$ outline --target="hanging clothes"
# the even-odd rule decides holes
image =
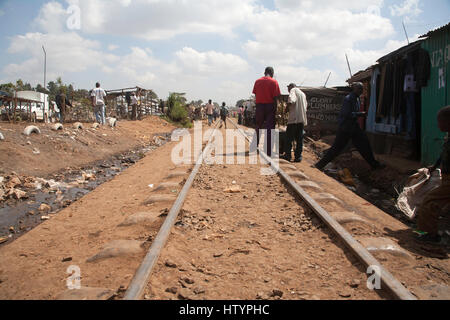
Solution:
[[[430,56],[427,50],[420,48],[417,52],[417,56],[414,71],[417,84],[418,88],[426,87],[430,78],[431,74],[431,63]]]
[[[371,88],[370,103],[368,112],[368,116],[366,120],[366,131],[374,133],[375,131],[375,126],[377,110],[377,100],[378,96],[377,94],[379,85],[379,80],[381,72],[380,73],[380,68],[377,67],[373,72],[371,80]]]
[[[378,97],[377,102],[377,114],[378,116],[382,116],[382,109],[384,97],[385,84],[386,76],[387,64],[385,64],[381,67],[381,71],[379,85],[379,89],[377,97]]]

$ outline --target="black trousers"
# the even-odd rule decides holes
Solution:
[[[371,148],[369,140],[366,134],[358,125],[354,125],[351,130],[343,130],[341,127],[338,131],[336,138],[332,147],[328,151],[321,161],[315,166],[322,169],[329,163],[335,159],[345,148],[350,140],[352,140],[353,144],[362,156],[371,166],[373,168],[377,167],[378,162],[376,161]]]
[[[303,146],[303,137],[304,125],[303,123],[300,123],[296,124],[288,124],[286,134],[287,138],[285,152],[287,157],[290,159],[291,158],[292,150],[292,144],[294,141],[296,142],[295,157],[296,160],[301,160],[302,158]]]

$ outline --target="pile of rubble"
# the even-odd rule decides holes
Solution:
[[[81,185],[89,183],[91,181],[95,181],[96,177],[95,173],[87,171],[88,172],[81,171],[81,176],[73,182],[68,183],[57,181],[53,179],[47,180],[39,177],[21,176],[14,172],[9,175],[4,177],[0,176],[0,203],[8,200],[17,201],[28,199],[33,192],[40,191],[46,193],[55,193],[59,198],[62,194],[62,190],[66,190]]]

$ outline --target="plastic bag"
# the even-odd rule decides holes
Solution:
[[[428,168],[419,169],[417,174],[411,176],[407,181],[404,188],[397,201],[396,205],[397,209],[404,213],[408,218],[412,220],[416,217],[419,206],[421,205],[425,197],[428,193],[441,185],[441,171],[438,169],[430,175]]]

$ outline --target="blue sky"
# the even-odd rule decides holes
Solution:
[[[187,93],[189,99],[224,101],[231,105],[240,99],[249,97],[255,80],[260,76],[267,65],[273,66],[283,91],[289,82],[312,86],[323,85],[330,71],[333,72],[328,85],[345,85],[348,74],[344,53],[349,55],[353,73],[369,66],[381,56],[407,43],[401,21],[405,21],[408,33],[412,40],[432,29],[450,22],[450,0],[444,0],[207,0],[74,0],[54,1],[0,0],[0,82],[14,81],[20,78],[35,85],[43,82],[43,61],[42,44],[46,47],[48,54],[48,81],[60,75],[65,83],[73,83],[76,88],[90,88],[98,80],[106,90],[137,85],[152,89],[163,98],[173,91]],[[77,11],[81,28],[69,28],[68,22],[78,22]],[[75,8],[75,14],[66,12],[68,8]]]

